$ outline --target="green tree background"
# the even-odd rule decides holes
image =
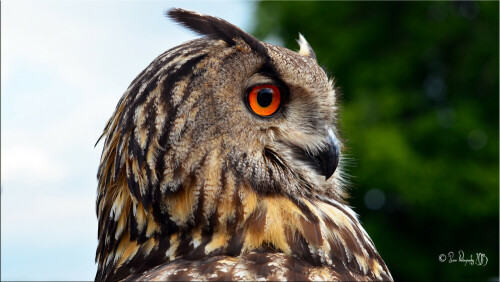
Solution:
[[[254,34],[261,39],[278,42],[291,49],[298,49],[296,39],[300,31],[315,50],[319,63],[335,78],[341,94],[341,133],[348,147],[349,169],[352,183],[350,204],[354,207],[396,280],[485,280],[498,277],[499,223],[499,110],[499,2],[261,2],[256,5]],[[462,263],[439,262],[438,256],[453,251],[458,259],[458,250],[463,250],[466,258],[480,252],[486,254],[489,260],[486,266],[466,266]]]

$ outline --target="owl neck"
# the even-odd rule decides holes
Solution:
[[[316,266],[330,265],[347,269],[355,269],[360,273],[372,272],[374,277],[389,272],[374,247],[372,242],[357,220],[353,212],[343,204],[325,199],[293,199],[283,196],[258,194],[249,186],[241,183],[237,185],[231,182],[223,184],[224,189],[192,185],[163,197],[162,203],[153,202],[146,211],[141,202],[136,200],[123,185],[123,191],[117,193],[116,199],[120,198],[122,205],[116,204],[114,213],[109,217],[110,222],[102,222],[101,225],[111,226],[108,242],[100,242],[99,268],[96,279],[121,279],[128,276],[177,259],[195,260],[218,255],[236,256],[256,250],[263,251],[280,252],[298,257]]]

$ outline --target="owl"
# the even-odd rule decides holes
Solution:
[[[338,109],[334,84],[317,63],[315,53],[303,36],[299,35],[299,52],[263,42],[222,19],[181,9],[171,9],[166,15],[203,36],[164,52],[134,79],[120,100],[102,135],[105,141],[98,171],[98,184],[96,206],[98,221],[97,280],[392,280],[390,272],[351,208],[347,206],[341,154],[343,148],[337,127]]]

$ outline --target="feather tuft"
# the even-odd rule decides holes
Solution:
[[[232,46],[237,45],[235,39],[240,38],[255,51],[268,58],[267,49],[261,41],[244,31],[232,24],[222,19],[215,17],[198,13],[193,11],[190,11],[178,8],[174,8],[169,10],[165,15],[177,22],[201,35],[204,35],[212,39],[221,39],[229,45]]]
[[[300,55],[312,58],[316,60],[316,55],[314,51],[305,38],[300,32],[299,34],[299,38],[297,41],[300,47],[300,49],[298,52]]]

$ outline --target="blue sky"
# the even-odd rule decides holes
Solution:
[[[94,255],[97,242],[97,223],[95,211],[96,176],[102,145],[94,146],[119,99],[130,83],[154,58],[166,50],[196,37],[193,33],[177,25],[163,16],[164,12],[171,7],[180,7],[221,17],[247,30],[252,26],[253,3],[230,1],[180,1],[146,2],[119,1],[107,2],[81,1],[2,1],[1,18],[1,271],[1,280],[93,280],[95,273]]]

